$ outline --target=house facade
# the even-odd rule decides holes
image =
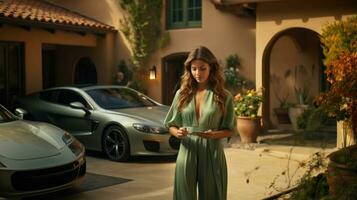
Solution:
[[[254,17],[248,16],[241,18],[226,12],[222,12],[216,8],[215,4],[207,0],[195,0],[191,1],[185,0],[179,4],[174,1],[163,1],[162,26],[162,31],[170,34],[170,42],[164,49],[158,49],[152,53],[144,68],[146,68],[147,75],[144,81],[147,87],[148,95],[165,104],[170,104],[172,100],[172,91],[178,82],[180,74],[182,70],[182,65],[190,50],[199,45],[204,45],[211,49],[223,65],[225,58],[232,54],[238,54],[244,67],[242,67],[242,73],[250,80],[254,81],[255,77],[255,21]],[[121,29],[119,21],[122,17],[123,11],[116,1],[108,0],[102,1],[100,8],[97,1],[93,0],[87,0],[85,5],[80,1],[70,1],[52,0],[52,2],[94,18],[113,26],[118,30]],[[129,62],[130,54],[129,45],[121,32],[119,32],[115,41],[113,41],[119,50],[113,54],[120,60],[123,59]],[[156,80],[149,80],[149,70],[152,66],[156,66]],[[196,18],[188,19],[188,11],[191,7],[197,9]],[[174,20],[172,12],[176,12],[175,9],[180,11],[177,17],[183,16],[179,19]],[[189,8],[189,2],[193,3]],[[117,58],[116,62],[119,63]]]
[[[53,86],[73,84],[94,83],[108,83],[107,76],[111,73],[110,68],[113,64],[113,53],[114,45],[112,41],[117,33],[114,27],[98,21],[92,18],[84,16],[80,14],[45,1],[21,0],[5,0],[0,2],[0,103],[11,109],[14,101],[19,96]]]
[[[273,109],[279,106],[278,98],[282,98],[287,97],[287,101],[291,103],[298,103],[298,98],[296,90],[301,91],[305,89],[311,101],[318,94],[328,89],[324,72],[324,66],[322,62],[323,56],[319,36],[322,32],[323,25],[340,20],[357,13],[357,2],[352,0],[337,0],[291,1],[288,0],[284,1],[256,1],[256,71],[256,85],[266,88],[265,100],[263,104],[263,116],[266,127],[290,128],[290,125],[279,124]]]
[[[279,124],[273,109],[279,106],[281,98],[288,102],[297,103],[295,89],[308,89],[308,93],[311,98],[327,88],[323,75],[322,53],[319,41],[319,36],[323,24],[336,21],[355,14],[357,10],[356,2],[352,0],[318,0],[310,1],[288,0],[185,0],[179,1],[163,0],[162,30],[170,34],[170,41],[167,46],[152,53],[149,59],[143,67],[147,73],[144,80],[149,96],[162,103],[170,104],[182,70],[183,63],[191,49],[201,44],[211,49],[223,66],[228,55],[236,54],[240,57],[242,66],[240,72],[246,79],[255,82],[256,87],[264,87],[266,92],[263,107],[264,125],[268,127],[289,128],[290,125]],[[1,16],[0,39],[2,48],[9,53],[12,45],[19,49],[18,56],[23,58],[17,63],[23,67],[18,69],[9,64],[11,56],[6,56],[2,69],[7,69],[6,78],[0,79],[4,83],[5,91],[10,91],[11,80],[18,80],[19,88],[18,93],[28,93],[52,86],[65,85],[77,83],[94,82],[105,84],[110,84],[120,60],[130,61],[131,53],[128,42],[120,31],[120,22],[123,12],[117,1],[111,0],[74,0],[52,0],[43,2],[59,9],[64,9],[67,13],[60,13],[59,16],[69,14],[101,24],[102,28],[81,23],[69,26],[59,21],[48,21],[44,27],[41,22],[30,18],[17,18],[16,23],[12,21],[5,11],[0,9]],[[31,0],[2,0],[0,5],[17,3],[40,2]],[[156,79],[149,80],[149,70],[154,65],[156,70]],[[11,92],[0,93],[6,98],[6,102],[10,102],[14,97]],[[15,79],[11,79],[11,69],[13,74],[21,74]]]

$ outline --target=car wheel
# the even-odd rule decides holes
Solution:
[[[130,155],[129,141],[126,132],[121,128],[117,126],[112,126],[108,128],[107,128],[104,133],[103,135],[102,142],[103,151],[110,160],[117,161],[126,161],[129,159]]]

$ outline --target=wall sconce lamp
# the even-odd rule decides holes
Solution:
[[[152,80],[156,79],[156,67],[154,64],[150,69],[150,74],[149,79]]]

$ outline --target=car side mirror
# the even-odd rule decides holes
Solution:
[[[23,118],[28,112],[25,110],[21,108],[16,108],[15,111],[15,115],[21,119],[23,119]]]
[[[71,102],[70,105],[71,108],[78,109],[83,109],[86,107],[80,102]]]
[[[71,108],[77,109],[81,109],[85,111],[87,113],[85,114],[90,114],[89,110],[80,102],[71,102],[70,105]]]

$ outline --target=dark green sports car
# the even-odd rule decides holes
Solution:
[[[179,141],[168,133],[168,130],[162,125],[169,108],[134,90],[126,87],[110,86],[59,87],[41,91],[18,99],[15,106],[23,110],[25,119],[48,122],[53,124],[69,132],[82,142],[88,150],[103,151],[109,159],[117,161],[126,161],[130,156],[137,155],[176,155],[179,144]]]

